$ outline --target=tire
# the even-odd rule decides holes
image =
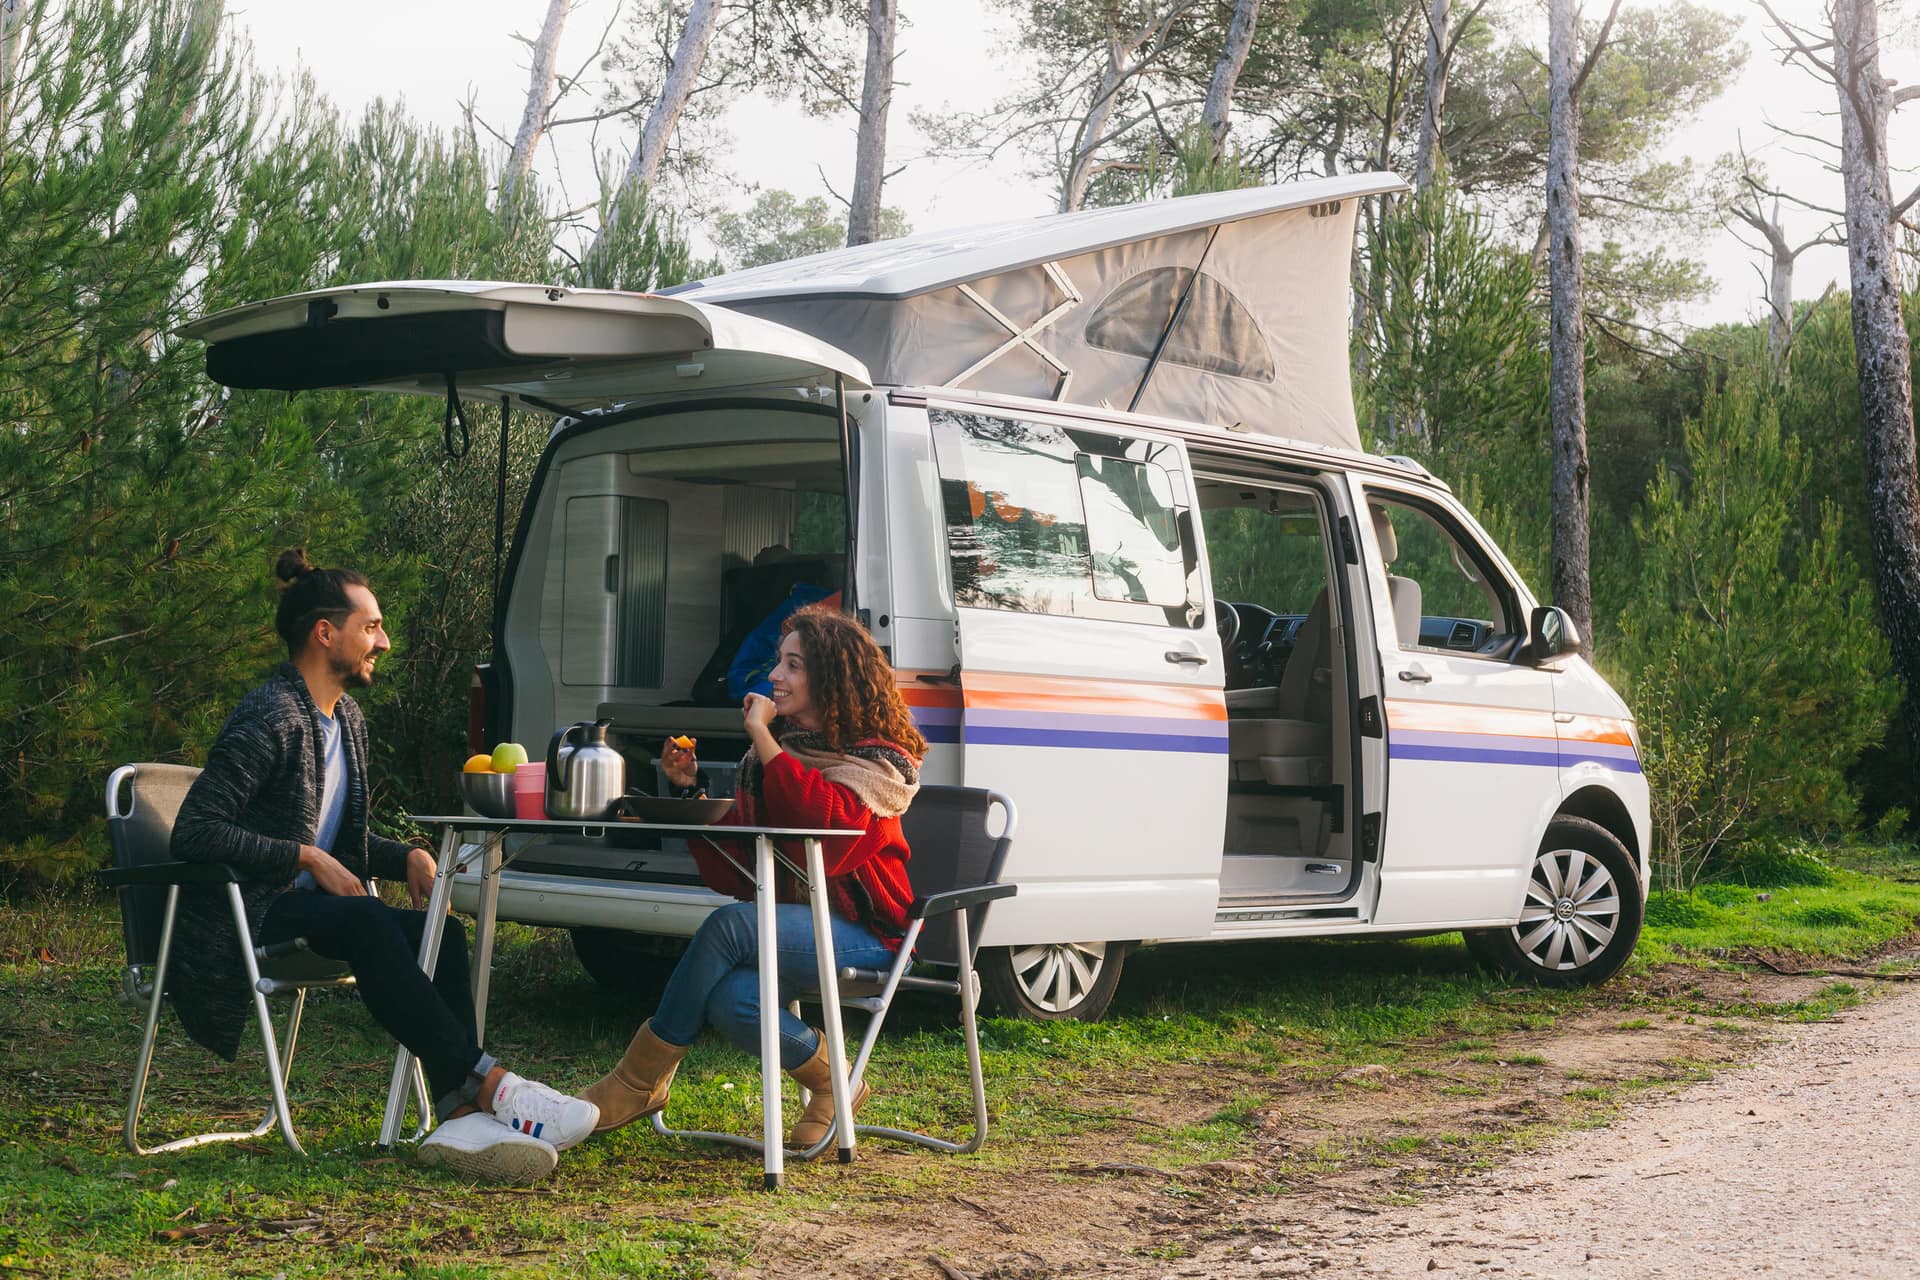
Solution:
[[[684,941],[634,933],[624,930],[590,927],[576,927],[569,930],[573,950],[582,967],[597,984],[612,991],[627,994],[658,990],[670,974],[679,952],[684,949]]]
[[[1551,821],[1531,867],[1521,919],[1511,927],[1466,932],[1467,949],[1484,965],[1545,986],[1564,987],[1597,984],[1614,975],[1631,955],[1643,925],[1644,902],[1633,858],[1611,831],[1583,818],[1560,816]]]
[[[1037,944],[1023,946],[985,948],[978,954],[977,967],[988,1003],[1003,1016],[1036,1021],[1096,1021],[1103,1017],[1112,1002],[1132,942],[1108,942]]]

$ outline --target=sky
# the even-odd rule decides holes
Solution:
[[[271,73],[307,68],[337,105],[354,114],[377,96],[402,99],[415,118],[446,127],[457,126],[470,99],[479,118],[509,136],[517,124],[527,90],[529,51],[514,35],[536,36],[547,0],[333,0],[321,22],[310,0],[237,0],[228,6],[231,19],[251,37],[258,66]],[[1003,92],[1012,62],[1005,49],[1008,32],[982,0],[901,0],[898,80],[889,133],[889,169],[906,166],[886,184],[885,201],[904,210],[916,232],[1052,211],[1052,185],[1013,158],[989,164],[930,158],[909,114],[984,107]],[[1841,204],[1839,181],[1807,143],[1782,137],[1768,125],[1837,139],[1832,89],[1774,53],[1764,14],[1746,0],[1705,0],[1742,20],[1748,65],[1730,91],[1674,132],[1667,151],[1702,166],[1743,144],[1784,187],[1834,209]],[[783,188],[804,196],[850,190],[855,124],[852,117],[809,119],[791,103],[753,97],[730,109],[725,120],[724,188],[712,193],[718,206],[743,207],[756,187]],[[1704,261],[1716,285],[1711,300],[1682,312],[1683,321],[1699,324],[1755,318],[1762,313],[1764,255],[1721,230],[1695,242],[1678,241],[1668,247]],[[541,169],[563,181],[575,205],[592,194],[593,149],[585,127],[553,134]],[[1900,21],[1884,22],[1883,70],[1903,84],[1920,81],[1920,0],[1907,0]],[[571,71],[585,61],[620,0],[577,0],[562,40],[560,66]],[[1893,178],[1896,200],[1920,180],[1920,101],[1896,113],[1891,155],[1912,167]],[[1822,247],[1799,260],[1796,295],[1815,297],[1830,279],[1845,287],[1845,250]],[[1791,21],[1821,24],[1821,0],[1778,0],[1773,8]],[[1818,235],[1827,218],[1787,209],[1782,220],[1795,242]],[[633,132],[606,126],[599,141],[621,163]]]

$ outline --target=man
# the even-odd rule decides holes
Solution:
[[[367,739],[361,712],[346,690],[371,686],[378,659],[390,649],[377,602],[362,575],[348,569],[315,569],[300,547],[283,553],[275,570],[282,583],[275,628],[288,646],[289,661],[245,697],[224,725],[177,817],[171,849],[178,860],[229,864],[243,877],[242,895],[253,936],[261,946],[303,937],[316,953],[348,962],[368,1011],[420,1060],[444,1122],[422,1144],[418,1159],[472,1176],[511,1181],[533,1181],[554,1169],[558,1152],[590,1134],[598,1109],[504,1070],[477,1043],[464,933],[457,920],[447,920],[434,977],[426,978],[417,960],[436,863],[427,851],[376,835],[368,830]],[[189,1035],[231,1061],[249,1010],[243,963],[224,890],[216,886],[183,892],[177,926],[181,932],[175,1005]],[[395,910],[368,893],[368,875],[405,882],[415,910]]]

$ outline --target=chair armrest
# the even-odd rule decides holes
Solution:
[[[110,887],[123,887],[143,885],[173,885],[237,883],[241,878],[229,865],[172,861],[106,869],[98,873],[101,883]]]
[[[915,901],[913,915],[924,919],[931,918],[984,903],[1014,896],[1017,891],[1017,884],[990,884],[931,895]]]

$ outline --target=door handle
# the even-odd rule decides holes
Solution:
[[[1423,667],[1416,663],[1398,672],[1398,679],[1403,682],[1414,683],[1431,683],[1432,677]]]
[[[1168,663],[1192,665],[1204,665],[1208,660],[1206,656],[1198,652],[1175,650],[1165,651],[1165,659]]]

